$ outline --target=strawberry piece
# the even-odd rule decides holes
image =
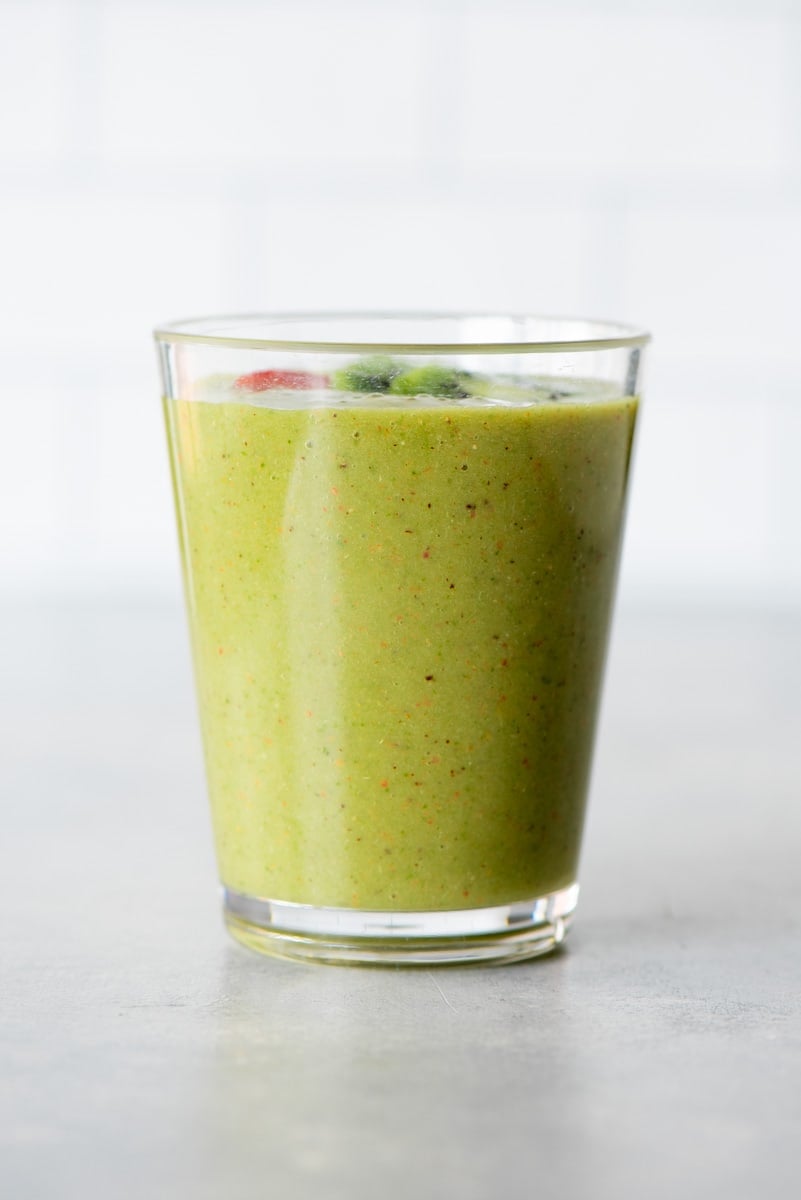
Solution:
[[[299,370],[268,369],[241,376],[234,381],[235,388],[252,392],[261,392],[273,389],[307,390],[328,387],[328,377],[307,371]]]

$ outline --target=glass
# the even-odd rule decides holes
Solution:
[[[389,963],[508,961],[544,953],[561,944],[576,910],[580,846],[647,334],[626,327],[578,320],[504,316],[288,314],[183,321],[156,330],[209,792],[227,925],[234,937],[256,950],[317,961]]]

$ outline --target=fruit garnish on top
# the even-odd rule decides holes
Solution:
[[[302,390],[309,390],[325,388],[330,384],[327,376],[303,370],[279,369],[268,369],[254,372],[236,378],[233,385],[235,389],[253,392],[262,392],[275,389]]]
[[[341,393],[336,402],[347,402],[347,396],[384,396],[398,398],[432,398],[455,401],[474,399],[484,403],[519,404],[599,399],[616,391],[611,385],[597,380],[566,379],[549,376],[482,375],[438,362],[413,363],[385,355],[369,355],[352,361],[328,374],[293,368],[276,368],[260,370],[241,375],[227,385],[239,393],[294,392],[312,391]]]
[[[334,373],[333,380],[334,387],[342,391],[409,396],[425,395],[452,398],[464,398],[470,394],[470,389],[465,386],[470,377],[467,373],[437,364],[411,367],[397,360],[382,356],[372,356],[354,362]]]
[[[404,365],[386,356],[370,356],[358,360],[333,373],[333,385],[337,390],[353,392],[382,393],[390,391],[393,381],[404,372]]]

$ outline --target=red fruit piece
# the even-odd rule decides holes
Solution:
[[[254,392],[260,392],[281,388],[293,390],[307,390],[327,387],[329,379],[325,376],[302,370],[292,370],[268,369],[241,376],[234,381],[234,388]]]

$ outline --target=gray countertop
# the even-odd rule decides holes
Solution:
[[[582,872],[583,900],[564,953],[513,967],[400,970],[318,967],[259,958],[230,942],[221,928],[182,613],[177,604],[73,602],[3,606],[3,835],[0,850],[1,933],[0,1193],[9,1197],[282,1197],[376,1197],[742,1198],[798,1195],[801,1159],[801,620],[788,615],[620,614],[612,650]]]

